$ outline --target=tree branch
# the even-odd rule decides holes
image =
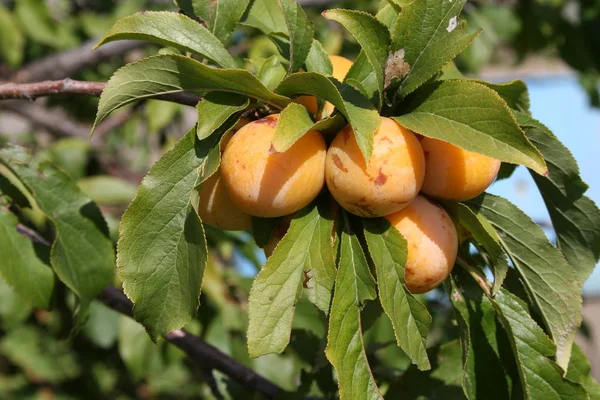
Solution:
[[[257,391],[269,397],[274,397],[279,394],[283,394],[283,389],[273,383],[240,363],[209,344],[196,337],[183,329],[170,331],[165,337],[166,340],[183,350],[189,357],[193,359],[202,367],[216,369],[237,381],[245,387],[249,389]],[[133,317],[133,303],[127,298],[123,292],[113,287],[109,286],[99,295],[99,299],[108,306],[121,313]]]
[[[75,137],[88,141],[91,127],[86,125],[80,124],[73,121],[68,118],[61,112],[52,111],[33,103],[29,103],[17,100],[4,101],[0,103],[0,107],[22,116],[30,121],[35,125],[43,128],[47,130],[55,136],[59,138],[70,137]],[[98,148],[100,142],[92,140],[91,145]]]
[[[95,50],[92,49],[97,40],[96,38],[85,42],[80,46],[74,49],[52,55],[39,60],[32,62],[25,66],[10,77],[11,81],[20,83],[31,82],[50,79],[62,79],[73,75],[82,70],[118,56],[122,56],[129,51],[149,45],[149,43],[141,41],[132,41],[128,40],[108,43]]]
[[[106,85],[104,82],[93,82],[79,81],[66,78],[61,80],[36,82],[34,83],[18,83],[10,82],[0,83],[0,100],[9,99],[21,99],[34,100],[39,97],[61,94],[70,94],[94,96],[100,96]],[[192,93],[182,92],[175,93],[163,94],[152,97],[152,98],[160,100],[168,101],[195,107],[201,97]]]
[[[271,398],[284,393],[283,389],[204,341],[183,329],[178,329],[165,334],[165,339],[181,349],[203,369],[215,369],[234,379],[248,389],[259,392]],[[133,304],[123,292],[112,286],[108,286],[98,295],[98,299],[111,308],[118,312],[133,318]],[[18,224],[17,230],[35,242],[50,246],[49,242],[34,230],[22,224]]]
[[[106,84],[103,82],[88,82],[72,80],[67,78],[67,79],[52,81],[44,81],[33,83],[19,83],[7,82],[0,84],[0,99],[19,99],[34,100],[39,97],[60,94],[73,94],[93,96],[100,96]]]

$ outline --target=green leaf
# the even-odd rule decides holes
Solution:
[[[334,257],[331,239],[333,222],[325,206],[319,207],[315,205],[306,208],[293,219],[289,229],[253,282],[249,298],[249,313],[248,346],[250,356],[254,358],[269,353],[281,353],[289,343],[295,306],[301,295],[305,276],[310,278],[312,286],[309,298],[326,313],[328,312],[335,273]]]
[[[412,1],[403,7],[392,33],[392,50],[395,52],[403,48],[405,53],[404,61],[409,64],[410,70],[402,82],[401,95],[405,96],[411,93],[423,84],[464,49],[480,32],[471,35],[466,32],[458,21],[458,17],[466,0],[447,1],[433,0]]]
[[[164,370],[160,357],[161,346],[152,342],[145,331],[143,326],[128,317],[121,315],[120,319],[118,335],[118,347],[119,355],[131,377],[134,382],[138,382],[155,370]]]
[[[166,47],[174,47],[206,58],[225,68],[236,68],[237,64],[216,36],[199,23],[182,14],[171,12],[157,12],[145,11],[119,19],[113,26],[100,40],[95,46],[95,48],[112,41],[130,39],[147,41],[160,44]]]
[[[153,340],[173,329],[180,329],[196,314],[204,271],[207,261],[207,250],[203,227],[194,207],[192,192],[195,186],[215,172],[220,160],[219,144],[220,135],[213,135],[202,141],[198,140],[194,128],[153,166],[140,185],[136,197],[125,212],[121,220],[117,262],[125,293],[134,303],[134,317],[143,324]]]
[[[512,385],[519,385],[519,377],[510,343],[502,327],[496,323],[495,312],[491,301],[483,295],[482,291],[463,270],[455,271],[453,278],[450,282],[450,291],[449,296],[455,312],[460,334],[463,357],[462,386],[468,399],[505,399],[512,398],[515,390]]]
[[[80,38],[74,33],[76,20],[63,20],[59,23],[54,19],[47,4],[42,0],[21,0],[15,3],[14,12],[23,31],[33,42],[51,47],[52,49],[65,50],[78,46],[80,43]]]
[[[379,91],[378,86],[377,77],[373,68],[369,62],[365,53],[361,51],[345,77],[344,82],[356,87],[360,92],[374,104],[381,105],[381,100],[378,96]]]
[[[288,32],[289,38],[289,59],[290,63],[288,68],[288,72],[296,72],[305,62],[313,43],[314,30],[312,24],[308,19],[302,8],[296,0],[278,0],[279,4],[282,9]]]
[[[38,258],[33,242],[18,230],[18,218],[5,209],[0,208],[0,253],[4,259],[0,265],[0,274],[4,279],[22,298],[27,300],[40,309],[51,309],[55,280],[51,267]]]
[[[571,266],[575,269],[579,282],[584,283],[593,271],[600,256],[600,211],[591,199],[583,195],[587,188],[587,184],[580,178],[578,164],[569,150],[547,129],[541,129],[537,127],[526,127],[525,132],[532,143],[541,151],[548,165],[549,173],[547,177],[531,174],[539,189],[548,210],[557,238],[558,246]]]
[[[376,284],[369,270],[368,264],[357,237],[346,227],[342,233],[340,256],[337,275],[335,281],[335,290],[329,320],[328,341],[326,351],[326,356],[337,372],[339,388],[339,395],[341,400],[352,399],[383,399],[369,367],[363,341],[360,311],[365,301],[376,298]]]
[[[26,372],[30,376],[35,378],[37,382],[48,382],[56,384],[76,378],[80,375],[81,371],[77,356],[70,348],[66,341],[58,341],[52,336],[38,328],[31,326],[22,326],[5,335],[0,342],[0,351],[6,358]]]
[[[237,24],[243,16],[249,4],[249,0],[219,0],[215,1],[196,1],[194,4],[194,12],[206,22],[210,31],[225,45],[229,42],[230,37]]]
[[[530,99],[528,89],[525,83],[521,80],[517,80],[501,83],[493,83],[480,80],[473,80],[473,81],[484,85],[495,91],[506,103],[511,109],[523,112],[528,112],[530,107]]]
[[[566,369],[570,357],[573,340],[581,322],[581,311],[582,307],[581,288],[574,270],[566,261],[561,252],[549,242],[543,230],[524,213],[506,199],[488,194],[485,194],[466,203],[473,211],[487,219],[499,233],[501,244],[508,255],[541,313],[542,318],[556,346],[556,358],[558,365]]]
[[[101,175],[87,177],[78,181],[77,184],[80,190],[87,196],[95,202],[102,205],[123,204],[128,204],[135,196],[137,187],[130,182],[114,176]]]
[[[386,393],[386,398],[391,399],[408,399],[415,400],[420,399],[459,400],[466,399],[461,385],[462,371],[459,367],[461,363],[461,348],[458,340],[452,340],[430,350],[430,358],[433,361],[432,370],[425,372],[419,371],[415,366],[411,366],[401,375],[399,379],[392,383]]]
[[[518,166],[518,165],[506,163],[503,162],[500,167],[499,171],[497,175],[496,180],[497,181],[510,178]]]
[[[522,383],[525,390],[525,399],[538,400],[562,399],[577,400],[587,400],[588,396],[584,388],[580,385],[569,381],[563,378],[561,368],[548,358],[554,355],[556,349],[554,344],[530,316],[523,303],[508,291],[501,289],[494,299],[493,303],[499,318],[507,332],[517,359],[517,364]]]
[[[309,94],[321,97],[335,106],[346,118],[351,125],[353,129],[356,140],[365,160],[369,160],[373,149],[373,136],[381,121],[379,115],[368,100],[352,87],[317,73],[297,73],[291,75],[281,82],[276,91],[281,95],[290,97],[301,94]]]
[[[176,118],[183,113],[183,105],[175,103],[156,100],[147,100],[145,103],[142,111],[148,126],[148,133],[151,135],[158,134],[170,124],[176,121]]]
[[[402,348],[420,370],[426,370],[430,368],[430,363],[426,352],[427,336],[431,320],[427,307],[411,294],[405,286],[404,267],[406,262],[407,252],[406,241],[399,232],[384,219],[363,219],[364,233],[367,242],[370,255],[376,269],[380,301],[385,312],[391,320],[398,346]]]
[[[397,18],[399,13],[395,6],[389,3],[380,8],[376,15],[376,19],[380,22],[391,32],[395,26]]]
[[[31,314],[34,307],[15,292],[15,290],[0,277],[0,328],[4,330],[5,332],[11,330],[26,321]]]
[[[90,141],[85,139],[71,137],[57,140],[48,146],[46,146],[42,152],[38,152],[35,156],[36,162],[47,161],[51,163],[64,171],[72,178],[76,180],[82,178],[87,174],[86,170],[92,154]]]
[[[83,327],[83,331],[85,334],[94,344],[102,349],[107,350],[111,348],[115,343],[117,339],[120,317],[120,313],[108,307],[99,301],[95,300],[90,304],[89,315]]]
[[[198,120],[196,128],[197,137],[202,140],[208,137],[225,123],[231,116],[244,110],[249,105],[249,101],[246,97],[224,92],[213,92],[208,94],[197,104]]]
[[[517,124],[510,110],[499,96],[492,90],[478,83],[466,81],[449,80],[428,85],[422,88],[409,103],[404,115],[394,118],[403,126],[425,136],[443,140],[465,149],[486,155],[507,162],[526,165],[542,175],[548,171],[543,158],[537,149],[531,144]]]
[[[596,400],[600,399],[600,386],[592,374],[590,362],[587,357],[578,345],[576,343],[573,347],[573,351],[566,377],[569,380],[573,382],[580,383],[586,390],[589,396],[590,400]]]
[[[459,71],[454,62],[449,62],[442,70],[436,80],[452,80],[454,79],[465,80],[478,83],[488,87],[496,92],[505,102],[511,109],[521,112],[528,113],[530,106],[530,99],[528,89],[525,83],[521,80],[516,80],[500,83],[494,83],[476,79],[470,79],[466,77]]]
[[[108,234],[106,223],[98,207],[80,191],[75,182],[63,172],[45,161],[40,164],[13,157],[9,150],[0,151],[0,160],[16,174],[32,195],[37,206],[54,225],[55,239],[50,252],[50,264],[58,276],[84,303],[90,301],[108,285],[112,283],[114,274],[114,248]]]
[[[279,84],[283,80],[287,73],[285,69],[279,60],[278,56],[275,55],[270,57],[262,63],[261,67],[257,75],[258,79],[270,90],[274,90]]]
[[[461,203],[447,201],[443,202],[444,207],[449,213],[456,224],[463,227],[466,231],[468,235],[472,236],[473,242],[478,248],[483,249],[489,257],[490,265],[494,274],[494,283],[492,289],[492,294],[495,295],[501,286],[507,274],[509,267],[506,256],[500,244],[500,238],[497,233],[487,220],[480,215],[475,214],[470,208]]]
[[[320,131],[325,137],[332,137],[336,134],[347,124],[346,121],[342,115],[338,113],[320,120],[313,125],[312,129]]]
[[[237,64],[217,37],[198,22],[181,13],[145,11],[118,19],[93,48],[97,48],[106,43],[119,40],[141,40],[162,45],[167,48],[175,48],[185,52],[189,52],[201,57],[206,58],[219,65],[226,68],[236,68]]]
[[[333,67],[331,61],[327,52],[319,41],[315,39],[313,39],[311,47],[306,59],[306,67],[308,72],[315,72],[320,73],[327,76],[331,76],[333,72]]]
[[[298,140],[306,133],[312,129],[315,124],[312,120],[306,108],[299,104],[291,103],[281,112],[272,141],[272,147],[275,152],[285,152]]]
[[[126,65],[113,74],[101,96],[93,129],[109,114],[120,107],[138,100],[162,94],[186,91],[200,92],[205,91],[218,91],[236,93],[261,100],[277,108],[283,108],[290,102],[288,98],[275,94],[268,89],[254,76],[247,70],[226,70],[212,68],[190,58],[177,55],[162,55],[144,59],[138,62]]]
[[[6,63],[8,65],[14,68],[19,66],[23,59],[24,53],[25,39],[20,27],[18,25],[13,16],[6,7],[0,4],[0,56]]]
[[[387,28],[373,16],[365,12],[349,10],[336,9],[326,11],[322,14],[328,19],[337,21],[341,24],[353,35],[360,45],[372,68],[376,77],[379,96],[379,104],[381,104],[381,97],[384,87],[384,76],[385,66],[391,41],[389,32]]]
[[[279,5],[277,0],[254,0],[248,10],[247,18],[243,22],[244,24],[258,29],[267,35],[274,33],[288,33],[287,27],[282,8]]]

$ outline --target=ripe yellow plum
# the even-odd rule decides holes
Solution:
[[[234,231],[237,230],[250,230],[252,227],[252,221],[251,216],[238,208],[231,200],[223,181],[219,170],[203,183],[201,189],[198,211],[202,222],[221,229]]]
[[[402,127],[393,119],[382,117],[379,129],[375,132],[373,152],[370,161],[366,163],[356,141],[352,128],[348,125],[338,133],[327,152],[326,168],[326,182],[331,194],[344,209],[356,215],[366,217],[375,217],[384,216],[404,208],[416,197],[421,187],[425,173],[425,162],[422,149],[417,139],[411,131]]]
[[[386,216],[387,220],[406,238],[408,251],[405,269],[405,279],[407,288],[413,293],[425,293],[440,285],[449,275],[456,261],[458,246],[457,231],[452,221],[444,209],[421,196],[417,196],[415,200],[402,210]]]
[[[469,200],[477,196],[486,190],[496,178],[501,165],[500,161],[481,154],[469,151],[440,140],[424,137],[421,141],[426,161],[426,172],[422,192],[434,197],[459,201]]]
[[[247,124],[236,133],[226,147],[222,157],[221,172],[228,192],[233,202],[243,211],[253,216],[264,217],[277,217],[287,215],[297,211],[307,205],[318,195],[324,184],[324,168],[326,152],[326,144],[320,132],[314,130],[308,132],[289,149],[281,153],[274,153],[271,143],[280,114],[274,114]]]
[[[221,169],[220,168],[202,184],[199,195],[198,213],[203,223],[205,223],[220,229],[229,230],[250,230],[252,226],[251,216],[240,210],[231,200],[221,177]],[[220,146],[223,150],[231,138],[233,133],[230,131],[223,136]],[[248,123],[248,120],[242,119],[237,123],[242,126]],[[238,128],[237,124],[234,129]]]
[[[318,105],[317,100],[315,96],[305,95],[297,97],[293,101],[304,106],[308,111],[311,115],[315,115],[315,114],[318,110]]]

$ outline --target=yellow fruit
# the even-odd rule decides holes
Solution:
[[[458,242],[456,228],[445,210],[420,195],[405,208],[385,217],[406,239],[408,252],[405,273],[406,286],[413,293],[425,293],[440,285],[449,275],[455,263],[458,247]]]
[[[425,171],[425,163],[421,146],[413,133],[389,118],[382,117],[379,129],[375,132],[372,156],[367,166],[357,144],[352,130],[349,125],[337,134],[327,153],[326,167],[326,182],[330,192],[339,204],[348,211],[356,215],[366,217],[377,217],[386,215],[402,209],[416,197],[421,187]]]
[[[295,102],[304,106],[308,111],[311,115],[315,115],[315,114],[318,110],[318,105],[317,100],[315,96],[305,95],[304,96],[300,96],[294,99],[294,103]]]
[[[307,205],[319,194],[324,182],[324,168],[326,152],[326,144],[320,132],[312,130],[307,133],[284,153],[274,153],[271,143],[279,116],[275,114],[250,123],[241,128],[233,137],[225,149],[221,165],[221,173],[232,201],[243,211],[253,216],[266,217],[277,217],[287,215],[297,211]]]
[[[202,184],[199,195],[198,213],[203,223],[205,223],[220,229],[229,230],[250,230],[252,226],[251,216],[240,210],[231,200],[221,177],[221,167],[217,171]],[[223,136],[220,145],[221,149],[224,149],[232,137],[233,133],[232,130]],[[238,129],[249,122],[246,118],[242,118],[238,123],[234,129]]]
[[[341,82],[344,80],[348,72],[353,64],[353,62],[345,58],[340,56],[333,55],[329,57],[332,64],[333,68],[332,76]],[[325,118],[331,115],[335,108],[332,104],[328,102],[324,102],[323,109],[321,114],[321,118]]]
[[[421,141],[426,161],[426,172],[422,192],[435,197],[459,201],[469,200],[477,196],[486,190],[496,178],[501,164],[500,161],[481,154],[469,151],[440,140],[424,137]]]
[[[198,209],[199,215],[203,222],[220,229],[235,231],[236,230],[250,230],[252,227],[252,221],[251,216],[240,210],[231,200],[221,177],[219,169],[215,174],[205,181],[202,185]]]

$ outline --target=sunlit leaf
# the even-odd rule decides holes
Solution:
[[[392,33],[392,48],[394,52],[404,48],[404,61],[409,64],[410,70],[401,83],[401,95],[405,96],[411,93],[423,84],[464,49],[480,32],[472,35],[466,32],[458,20],[458,16],[467,0],[446,1],[434,0],[423,0],[419,1],[412,1],[403,7]]]
[[[313,43],[314,30],[312,24],[308,19],[302,8],[296,0],[279,0],[280,7],[282,8],[284,17],[287,27],[289,38],[289,62],[288,72],[296,72],[305,62]]]
[[[215,172],[219,165],[220,155],[218,144],[220,137],[216,134],[200,142],[193,127],[176,145],[174,149],[163,156],[152,168],[143,180],[133,201],[124,214],[121,221],[117,264],[125,292],[134,303],[134,317],[144,325],[153,340],[173,329],[181,328],[196,314],[207,255],[206,240],[201,222],[194,208],[196,204],[192,203],[194,187]]]
[[[449,142],[457,146],[507,162],[526,165],[541,175],[545,174],[547,170],[543,157],[529,141],[516,122],[510,110],[499,96],[492,90],[476,82],[452,80],[429,84],[416,93],[404,111],[404,115],[394,118],[402,125],[420,134]]]
[[[337,275],[335,281],[335,291],[330,313],[328,339],[326,351],[327,357],[337,372],[341,400],[360,398],[365,399],[378,399],[382,398],[369,366],[363,343],[360,311],[365,301],[376,298],[376,284],[369,270],[368,264],[357,237],[346,228],[342,233],[340,255]]]
[[[501,240],[501,244],[540,311],[544,323],[556,345],[556,358],[558,365],[566,369],[570,357],[573,340],[581,322],[581,312],[582,306],[581,287],[574,269],[569,265],[560,251],[549,242],[543,230],[524,213],[511,203],[501,197],[485,194],[466,203],[473,211],[487,219],[498,232]]]
[[[32,239],[26,237],[24,233],[18,231],[18,220],[16,216],[0,207],[0,254],[2,254],[2,261],[0,265],[0,274],[19,296],[27,300],[37,307],[47,310],[51,308],[55,282],[54,275],[51,268],[37,256]]]
[[[366,160],[370,159],[373,146],[373,136],[380,124],[380,118],[377,112],[366,98],[350,86],[316,73],[297,73],[291,75],[280,84],[276,90],[279,94],[290,97],[301,94],[309,94],[321,97],[335,106],[346,118],[353,128],[354,134],[359,147]]]
[[[364,219],[363,223],[365,228],[364,233],[368,245],[370,256],[376,268],[379,297],[383,308],[393,325],[397,343],[421,370],[428,370],[430,366],[426,351],[427,334],[431,323],[431,318],[425,306],[409,292],[405,285],[404,269],[407,255],[406,241],[397,230],[390,225],[385,219]]]
[[[322,44],[314,38],[305,62],[308,72],[317,72],[329,76],[333,73],[333,67],[328,55]]]
[[[202,140],[208,137],[225,123],[231,116],[244,110],[249,104],[249,100],[243,96],[221,92],[213,92],[206,95],[197,105],[198,118],[197,127],[197,137]]]
[[[243,16],[250,2],[249,0],[217,0],[215,1],[194,1],[194,12],[206,22],[210,31],[225,45],[228,43],[232,32]]]
[[[306,208],[293,219],[289,229],[255,279],[249,296],[249,314],[248,345],[250,357],[255,357],[269,353],[281,353],[289,343],[295,306],[302,292],[303,285],[308,277],[311,290],[309,297],[323,312],[328,312],[335,274],[334,255],[331,240],[333,221],[326,210],[325,206],[318,207],[314,205]]]
[[[145,11],[118,20],[96,45],[96,47],[109,42],[117,40],[135,39],[149,41],[169,47],[175,47],[209,59],[222,67],[231,68],[237,68],[236,62],[216,36],[199,23],[182,14],[170,12],[151,12]]]
[[[372,68],[377,80],[377,85],[380,99],[383,92],[385,66],[391,41],[388,29],[373,16],[365,12],[349,10],[334,9],[326,11],[323,15],[327,18],[339,22],[353,35],[360,45]]]
[[[120,107],[135,101],[161,94],[188,91],[197,92],[212,91],[231,92],[262,100],[272,105],[276,108],[284,108],[290,100],[269,90],[254,76],[248,71],[239,69],[231,70],[215,69],[187,57],[176,55],[165,55],[151,57],[125,66],[120,69],[112,76],[102,94],[94,124],[94,128],[109,114]]]
[[[273,149],[277,152],[285,152],[299,139],[306,133],[312,129],[314,124],[306,108],[299,104],[291,103],[281,112],[272,141]]]

